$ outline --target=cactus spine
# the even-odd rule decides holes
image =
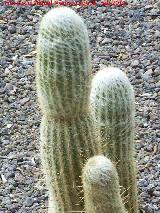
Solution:
[[[36,81],[38,98],[43,115],[40,130],[40,136],[41,140],[40,145],[41,160],[46,178],[46,182],[49,192],[49,212],[58,213],[82,211],[84,207],[83,199],[81,202],[81,197],[83,197],[81,186],[81,174],[83,166],[88,158],[96,154],[101,153],[101,147],[99,141],[99,137],[89,109],[89,98],[91,87],[91,60],[88,33],[85,25],[82,19],[71,9],[64,7],[60,7],[50,11],[44,16],[40,25],[37,48],[36,75]]]
[[[86,164],[83,170],[83,175],[82,175],[84,191],[85,205],[85,209],[87,213],[126,213],[121,197],[119,184],[118,175],[115,167],[110,160],[103,156],[95,156],[91,158],[90,158]]]
[[[136,167],[134,157],[134,92],[132,87],[126,75],[122,71],[117,68],[109,67],[110,68],[105,68],[97,73],[94,78],[92,83],[91,98],[91,105],[96,121],[100,127],[103,145],[105,152],[104,152],[112,161],[117,163],[117,170],[120,180],[120,185],[124,187],[125,192],[123,194],[124,197],[127,197],[126,208],[131,213],[138,213],[137,190],[136,171]]]

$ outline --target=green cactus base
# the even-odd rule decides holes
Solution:
[[[52,211],[58,213],[76,211],[83,211],[84,209],[83,196],[81,179],[81,175],[82,169],[87,159],[94,155],[102,152],[97,142],[99,142],[98,133],[96,133],[92,118],[88,115],[71,122],[68,121],[58,122],[45,117],[43,117],[41,125],[41,139],[40,150],[42,163],[44,172],[46,176],[46,180],[48,191],[49,189],[50,200],[52,196],[53,203],[51,200],[49,206],[50,212],[52,204]]]

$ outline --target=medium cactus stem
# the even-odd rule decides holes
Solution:
[[[128,197],[126,205],[127,210],[131,213],[135,213],[139,212],[138,208],[137,195],[136,167],[135,163],[134,154],[134,92],[132,87],[126,75],[122,71],[117,68],[110,67],[102,70],[97,73],[94,78],[92,83],[91,98],[91,104],[94,116],[97,122],[100,127],[104,152],[111,160],[117,163],[117,170],[120,180],[120,185],[124,187],[125,192],[123,194],[124,197]]]
[[[120,192],[119,182],[118,179],[118,175],[114,166],[110,160],[103,156],[95,156],[91,158],[90,158],[86,164],[83,170],[83,175],[82,175],[84,191],[85,207],[86,212],[89,213],[126,213],[121,197]]]
[[[49,213],[59,213],[81,211],[84,209],[84,204],[82,199],[83,193],[80,187],[82,185],[81,180],[81,174],[82,168],[88,158],[101,152],[101,148],[97,131],[89,109],[89,99],[91,84],[91,60],[88,35],[87,30],[82,19],[72,10],[65,7],[61,7],[52,10],[45,15],[41,22],[38,40],[37,48],[36,81],[38,98],[43,115],[41,124],[40,133],[41,140],[40,145],[41,161],[46,178],[46,182],[49,192]]]

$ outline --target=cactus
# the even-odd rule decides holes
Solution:
[[[86,212],[89,213],[126,213],[126,211],[121,198],[120,191],[118,176],[117,172],[115,167],[110,160],[103,156],[95,156],[91,158],[90,158],[86,164],[83,170],[83,175],[82,175],[84,191],[85,207]]]
[[[132,87],[125,73],[117,68],[112,67],[108,67],[101,70],[96,74],[92,82],[91,96],[90,97],[91,106],[95,119],[95,120],[100,127],[102,142],[104,150],[104,154],[108,156],[112,161],[117,163],[117,170],[120,180],[120,184],[124,189],[123,198],[126,197],[127,199],[126,206],[127,210],[131,213],[138,213],[137,190],[136,171],[136,167],[134,157],[134,96],[134,92]]]
[[[91,87],[91,59],[88,33],[83,20],[71,9],[64,7],[60,7],[51,10],[44,16],[41,23],[38,37],[37,48],[36,73],[36,82],[38,99],[42,113],[42,118],[40,130],[40,151],[42,166],[46,180],[46,184],[49,191],[49,212],[55,213],[74,212],[78,212],[84,209],[83,193],[81,188],[82,186],[81,174],[83,166],[88,158],[94,155],[102,152],[99,140],[100,138],[91,114],[89,106],[89,99]]]

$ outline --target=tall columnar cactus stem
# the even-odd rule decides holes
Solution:
[[[36,81],[38,98],[43,115],[41,125],[40,132],[41,138],[40,149],[42,164],[46,178],[46,182],[49,192],[49,212],[56,213],[72,212],[77,211],[82,211],[84,207],[83,200],[81,201],[83,195],[81,185],[81,174],[83,166],[87,159],[92,156],[101,152],[101,148],[98,135],[89,108],[89,98],[91,86],[91,59],[88,35],[86,27],[82,19],[71,9],[65,7],[61,7],[49,11],[43,18],[40,27],[37,48],[36,77]]]
[[[120,188],[119,184],[118,175],[115,167],[110,160],[103,156],[95,156],[91,158],[90,158],[86,164],[83,170],[83,175],[82,175],[84,191],[85,207],[86,212],[89,213],[126,213],[126,211],[123,204],[120,193]]]
[[[122,71],[117,68],[109,67],[110,68],[105,68],[97,73],[94,78],[92,83],[91,98],[91,107],[94,113],[95,119],[100,127],[103,145],[105,153],[111,160],[117,163],[117,168],[118,174],[120,178],[120,185],[124,187],[125,192],[123,194],[124,197],[128,196],[126,206],[127,210],[131,213],[138,213],[137,191],[136,170],[134,155],[134,114],[135,109],[134,92],[132,87],[126,75]]]

